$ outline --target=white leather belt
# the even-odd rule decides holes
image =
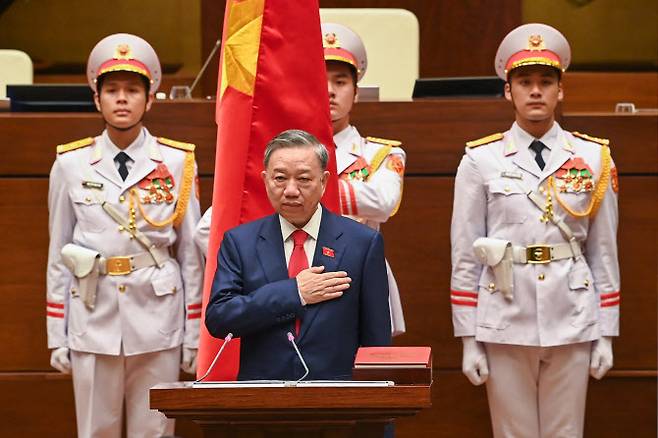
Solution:
[[[534,264],[548,263],[552,261],[581,256],[582,252],[580,246],[567,243],[549,245],[545,244],[530,245],[526,247],[520,246],[512,246],[513,256],[513,261],[516,263],[525,264],[529,263]]]
[[[168,247],[162,248],[155,248],[151,250],[152,252],[145,252],[127,256],[101,257],[100,264],[100,274],[105,275],[126,275],[137,270],[157,265],[154,255],[160,260],[167,260],[170,256]]]

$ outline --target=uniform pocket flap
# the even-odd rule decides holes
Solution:
[[[177,275],[173,274],[165,274],[152,279],[151,283],[156,296],[162,296],[172,294],[180,291],[181,287],[180,280]]]
[[[496,292],[500,290],[498,285],[496,284],[494,275],[491,268],[485,267],[480,278],[479,283],[479,287],[488,291],[492,293]]]
[[[97,192],[93,194],[89,191],[79,190],[73,190],[70,194],[71,199],[75,204],[94,205],[102,204],[103,200],[99,197]]]
[[[515,183],[509,179],[503,178],[491,179],[493,180],[488,181],[489,192],[492,193],[507,195],[516,194],[524,194],[525,192]]]
[[[592,283],[591,274],[587,266],[580,264],[575,264],[569,272],[568,277],[569,288],[572,290],[588,290]]]

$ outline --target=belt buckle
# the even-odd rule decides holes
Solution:
[[[106,267],[108,275],[126,275],[132,272],[131,262],[130,257],[124,256],[118,257],[111,257],[107,259],[106,263]]]
[[[550,246],[548,245],[531,245],[526,247],[526,255],[527,263],[535,264],[539,264],[548,263],[551,261]]]

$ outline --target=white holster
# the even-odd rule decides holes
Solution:
[[[473,244],[473,250],[480,263],[492,267],[495,279],[495,284],[507,300],[512,300],[514,287],[513,282],[513,251],[511,242],[506,240],[484,237],[477,239]]]
[[[78,289],[72,294],[80,296],[87,308],[93,310],[95,306],[97,285],[100,271],[101,255],[99,252],[73,244],[67,244],[62,248],[61,253],[63,262],[67,267],[78,279]]]

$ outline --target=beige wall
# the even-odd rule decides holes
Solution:
[[[86,64],[87,56],[95,43],[108,34],[119,32],[134,33],[148,40],[157,51],[163,64],[181,65],[181,73],[194,74],[200,67],[201,37],[200,0],[31,0],[16,0],[0,17],[0,48],[13,48],[25,51],[34,59],[36,68],[57,64]]]
[[[637,67],[658,67],[658,5],[656,0],[523,0],[523,22],[541,22],[554,26],[566,36],[570,43],[573,51],[572,62],[576,65],[600,65],[604,67],[626,66]]]

